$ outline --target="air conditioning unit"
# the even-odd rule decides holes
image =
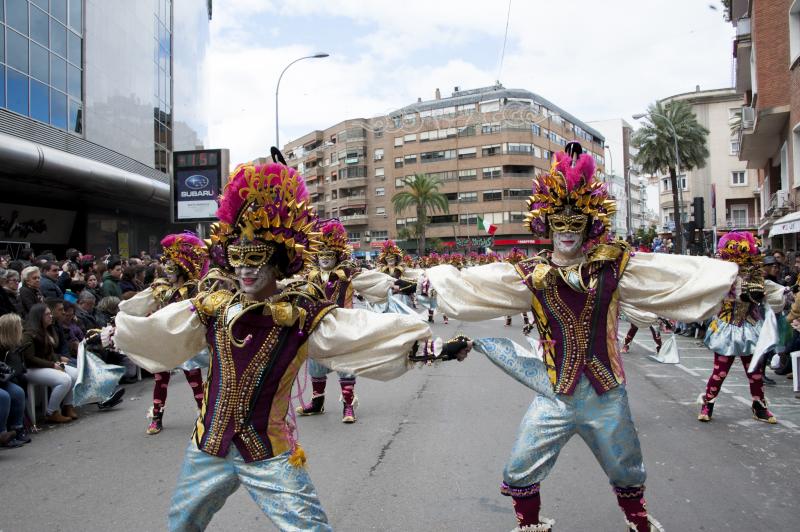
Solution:
[[[788,191],[782,190],[778,190],[776,193],[776,208],[780,209],[789,207],[788,195]]]
[[[751,129],[754,125],[756,113],[754,108],[749,106],[742,106],[742,129]]]

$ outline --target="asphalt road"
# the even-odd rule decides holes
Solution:
[[[343,531],[505,531],[516,526],[509,499],[499,495],[502,468],[533,393],[504,374],[480,355],[474,353],[464,362],[414,370],[391,383],[358,380],[359,420],[355,425],[341,425],[336,376],[329,377],[328,413],[299,420],[301,441],[309,457],[309,470],[334,528]],[[800,488],[800,406],[783,377],[768,393],[781,424],[772,426],[752,421],[744,372],[735,366],[710,424],[698,423],[695,401],[710,373],[711,355],[692,340],[680,338],[681,366],[659,364],[645,357],[653,343],[644,329],[625,358],[630,400],[639,431],[649,475],[647,486],[648,507],[669,531],[798,531],[796,503]],[[194,405],[182,374],[176,374],[171,381],[164,432],[157,436],[144,435],[152,380],[129,386],[125,402],[110,412],[100,413],[92,406],[83,409],[84,417],[70,425],[43,429],[29,446],[0,452],[0,531],[164,531],[170,497],[193,423]],[[543,515],[557,519],[557,531],[623,531],[625,525],[606,477],[582,440],[572,439],[542,489]],[[209,531],[274,530],[241,488],[215,517]],[[467,325],[462,330],[472,337],[509,336],[523,344],[518,315],[512,328],[504,328],[502,319]],[[447,328],[437,323],[434,333],[449,338],[460,327],[453,321]]]

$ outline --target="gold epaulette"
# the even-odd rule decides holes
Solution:
[[[615,240],[614,242],[599,244],[590,250],[588,256],[588,262],[603,261],[610,261],[617,260],[623,252],[630,252],[631,248],[627,242],[619,240]]]

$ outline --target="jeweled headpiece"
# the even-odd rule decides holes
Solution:
[[[319,231],[321,232],[319,252],[336,252],[339,263],[349,258],[352,252],[352,249],[348,242],[347,232],[342,223],[337,219],[332,219],[319,222]]]
[[[246,164],[240,165],[234,170],[222,194],[216,215],[220,221],[211,227],[211,245],[220,246],[224,252],[223,263],[229,268],[239,266],[256,266],[268,263],[275,250],[281,247],[285,250],[288,261],[277,273],[281,276],[288,277],[301,270],[311,258],[318,244],[319,233],[315,231],[318,218],[308,199],[308,192],[304,181],[295,169],[279,163],[271,163],[260,165]]]
[[[161,241],[161,245],[163,249],[162,262],[170,260],[183,271],[188,279],[195,280],[202,278],[208,271],[209,267],[209,253],[204,241],[199,238],[193,233],[187,231],[183,233],[166,235]]]
[[[396,261],[399,262],[403,254],[401,249],[396,245],[395,241],[391,240],[387,240],[382,244],[380,253],[377,259],[379,263],[386,264],[388,256],[395,256]]]
[[[588,217],[586,238],[587,242],[600,240],[609,230],[611,222],[610,217],[616,210],[615,202],[610,200],[606,184],[597,180],[595,174],[595,161],[590,154],[579,154],[573,166],[572,156],[564,152],[558,152],[548,174],[537,176],[533,181],[532,195],[527,200],[529,212],[526,216],[525,223],[529,230],[536,235],[548,237],[550,232],[548,216],[555,214],[584,215]]]
[[[762,259],[762,255],[756,239],[751,233],[744,231],[735,231],[727,233],[719,239],[717,254],[720,259],[736,263],[740,265],[759,265]]]

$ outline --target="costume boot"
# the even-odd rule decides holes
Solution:
[[[428,320],[426,320],[430,323],[433,323],[434,321],[434,311],[429,309],[428,312]]]
[[[539,491],[539,485],[535,484],[525,491],[529,492],[524,494],[511,495],[516,517],[518,521],[518,526],[511,532],[550,532],[554,523],[552,519],[544,518],[539,515],[541,503]],[[505,482],[501,490],[504,494],[523,491],[508,487]]]
[[[505,321],[505,325],[506,327],[510,327],[512,324],[512,317],[510,316],[506,316]]]
[[[163,426],[162,422],[163,418],[163,408],[156,409],[155,407],[151,407],[148,412],[147,417],[151,419],[151,421],[146,430],[146,435],[154,435],[159,433],[163,430]]]
[[[312,377],[312,396],[311,405],[307,407],[300,406],[295,409],[297,413],[304,416],[316,415],[324,413],[325,388],[326,388],[327,377]]]
[[[443,315],[443,321],[444,325],[448,325],[449,321],[448,322],[448,317],[445,315]]]
[[[625,515],[629,530],[633,532],[648,532],[651,530],[648,517],[644,495],[645,486],[635,486],[633,487],[614,487],[614,491],[616,495],[619,505]]]
[[[772,424],[776,424],[777,420],[773,414],[768,410],[765,403],[757,399],[753,401],[752,406],[753,416],[756,420]]]
[[[709,400],[707,399],[705,394],[701,394],[698,398],[698,402],[701,406],[700,412],[698,416],[698,420],[702,422],[707,422],[711,421],[713,413],[714,403],[716,398]]]
[[[633,523],[627,522],[628,527],[625,532],[637,532],[640,530],[644,530],[647,532],[664,532],[663,526],[656,520],[650,516],[648,516],[647,521],[647,528],[641,529],[637,529]]]
[[[343,407],[343,413],[342,422],[348,424],[356,422],[356,416],[354,411],[357,404],[357,399],[354,392],[355,380],[354,378],[352,379],[340,379]]]

